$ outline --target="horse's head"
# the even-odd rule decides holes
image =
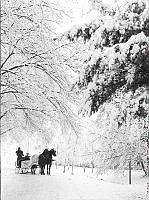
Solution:
[[[50,150],[50,151],[53,156],[56,156],[56,151],[53,149]]]

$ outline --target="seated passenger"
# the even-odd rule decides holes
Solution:
[[[25,153],[27,154],[22,158],[25,160],[30,160],[30,158],[29,153]]]
[[[19,166],[21,169],[21,162],[24,161],[30,160],[30,158],[29,153],[25,153],[27,154],[19,160],[20,164],[19,162],[20,165]]]
[[[16,150],[17,158],[17,164],[19,167],[20,169],[21,167],[21,161],[20,161],[24,155],[22,150],[21,150],[19,146],[17,152]]]

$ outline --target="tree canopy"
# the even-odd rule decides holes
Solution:
[[[77,103],[77,98],[71,90],[70,81],[65,70],[61,55],[60,57],[60,45],[53,39],[55,35],[53,27],[55,23],[59,23],[64,12],[61,6],[57,2],[51,1],[26,1],[22,0],[20,1],[14,0],[10,1],[2,1],[1,20],[2,21],[1,28],[1,49],[2,53],[1,58],[1,106],[2,134],[8,131],[30,127],[30,131],[33,128],[42,132],[46,131],[46,126],[49,121],[60,124],[64,128],[68,127],[77,133],[78,129],[78,124],[76,116],[72,110],[72,104]]]
[[[149,38],[149,8],[146,1],[131,1],[119,6],[114,6],[109,9],[103,7],[99,14],[98,18],[90,23],[86,24],[81,27],[74,27],[72,31],[68,32],[66,36],[71,42],[82,38],[86,51],[85,57],[83,61],[82,73],[75,86],[80,90],[84,92],[85,100],[84,99],[85,104],[88,104],[87,108],[82,110],[90,115],[91,114],[97,112],[100,106],[105,102],[112,99],[113,95],[120,90],[124,92],[130,91],[135,92],[140,87],[148,86],[149,82],[149,50],[148,52],[149,44],[148,36]]]

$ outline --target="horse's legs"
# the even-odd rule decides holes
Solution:
[[[49,163],[49,175],[52,175],[50,173],[51,163]]]
[[[35,174],[36,166],[33,166],[32,169],[32,174]]]
[[[40,173],[42,176],[42,167],[40,165]]]
[[[51,175],[50,172],[51,166],[51,162],[49,165],[49,175]]]
[[[33,165],[31,168],[31,174],[33,174]]]
[[[48,170],[48,163],[46,164],[47,166],[47,175],[49,173]]]
[[[40,166],[40,173],[42,176],[42,166]]]
[[[44,166],[40,165],[40,174],[43,175],[44,169],[43,171],[43,167]]]
[[[41,174],[41,166],[39,164],[39,174]]]
[[[43,167],[43,175],[45,175],[44,171],[45,169],[45,164]]]
[[[48,162],[47,167],[47,174],[50,175],[50,166]]]
[[[43,166],[41,166],[41,175],[43,175]]]

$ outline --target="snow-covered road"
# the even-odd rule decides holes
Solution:
[[[89,174],[78,171],[74,168],[74,175],[72,175],[70,170],[63,174],[63,169],[59,167],[57,171],[53,165],[52,172],[51,176],[48,175],[42,176],[37,173],[36,175],[26,174],[16,174],[12,171],[8,173],[2,173],[2,200],[138,200],[145,200],[146,188],[146,183],[140,184],[129,185],[125,184],[118,184],[97,179],[93,175],[89,176]]]

